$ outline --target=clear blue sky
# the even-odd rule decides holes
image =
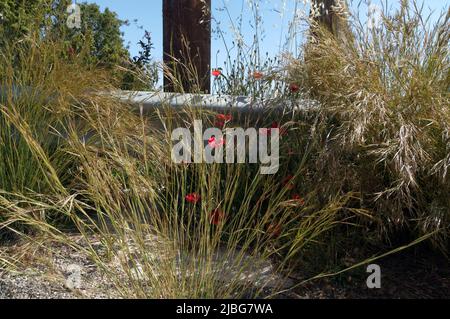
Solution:
[[[252,11],[248,4],[252,2],[258,3],[262,17],[263,27],[265,36],[261,45],[263,53],[268,52],[270,56],[274,56],[286,49],[295,53],[295,43],[291,43],[288,47],[284,46],[284,38],[288,33],[288,23],[293,19],[295,8],[304,12],[309,12],[308,7],[303,4],[305,0],[212,0],[213,28],[217,27],[217,22],[226,33],[227,40],[229,44],[233,38],[233,33],[231,25],[231,20],[235,25],[243,7],[243,25],[242,32],[246,43],[251,42],[254,31],[249,23]],[[125,44],[129,44],[131,54],[136,55],[138,50],[137,43],[142,37],[145,30],[151,31],[154,47],[153,54],[154,60],[162,61],[162,0],[87,0],[86,2],[97,3],[103,11],[107,7],[118,14],[119,18],[130,21],[131,25],[123,27]],[[212,66],[221,66],[226,55],[222,40],[213,35],[212,46]],[[447,10],[450,4],[450,0],[419,0],[424,6],[426,13],[434,12],[434,20],[443,9]],[[358,12],[363,20],[367,14],[367,5],[358,6],[359,0],[353,0],[352,8],[354,12]],[[374,5],[386,4],[390,7],[395,8],[400,0],[371,0]],[[225,6],[229,11],[222,10]],[[137,24],[132,21],[137,18]],[[297,28],[301,29],[301,23]],[[75,2],[85,2],[78,0]]]

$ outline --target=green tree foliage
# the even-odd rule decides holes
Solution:
[[[81,30],[67,28],[67,40],[72,43],[72,48],[77,51],[81,50],[84,45],[88,44],[91,62],[96,64],[99,63],[103,66],[109,67],[120,64],[125,60],[129,58],[129,54],[123,43],[122,35],[120,28],[125,22],[119,19],[115,13],[106,8],[104,12],[101,12],[97,4],[86,4],[81,4]]]
[[[119,19],[116,13],[107,9],[102,12],[98,5],[85,3],[79,4],[81,11],[81,21],[80,28],[68,28],[67,23],[69,15],[67,8],[72,4],[72,0],[0,0],[0,48],[4,48],[9,42],[19,41],[24,37],[32,35],[37,36],[42,40],[63,41],[67,49],[65,53],[68,59],[74,55],[82,54],[85,62],[88,66],[110,69],[112,75],[117,81],[118,86],[128,89],[150,89],[155,81],[155,73],[151,66],[151,58],[150,54],[151,44],[149,33],[144,38],[145,43],[141,41],[142,50],[139,57],[131,58],[128,51],[124,45],[123,36],[120,28],[128,22]]]
[[[138,43],[141,49],[138,56],[133,57],[129,64],[128,70],[123,76],[121,88],[127,90],[147,90],[152,88],[158,79],[158,74],[157,69],[151,59],[151,51],[153,48],[153,44],[151,41],[151,36],[149,32],[145,31],[144,37]]]

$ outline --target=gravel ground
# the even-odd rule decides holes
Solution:
[[[450,267],[449,262],[441,257],[437,257],[427,252],[418,255],[411,252],[406,252],[388,257],[378,262],[382,270],[382,289],[368,289],[365,282],[368,274],[362,269],[356,270],[341,276],[317,280],[309,283],[278,296],[278,298],[316,299],[331,298],[335,299],[356,298],[450,298]],[[58,254],[41,254],[37,251],[30,252],[31,257],[27,257],[27,266],[20,272],[0,271],[0,299],[50,299],[95,298],[121,298],[116,289],[88,258],[79,252],[69,247],[55,244],[52,250]],[[259,280],[282,280],[266,268],[256,271],[248,276]],[[14,251],[15,247],[0,247],[4,257],[10,251]],[[298,281],[292,278],[285,283],[287,287]]]
[[[119,298],[118,294],[114,292],[113,286],[89,260],[89,259],[73,249],[62,245],[57,245],[58,254],[50,256],[46,254],[39,256],[39,252],[35,252],[32,260],[28,266],[23,270],[6,271],[0,272],[0,299],[64,299],[87,298]]]
[[[90,260],[88,256],[70,247],[59,244],[46,244],[46,250],[39,249],[27,253],[26,259],[26,266],[20,271],[0,271],[0,299],[11,298],[23,299],[84,298],[120,298],[119,294],[114,286]],[[274,272],[270,262],[259,262],[253,257],[247,254],[242,259],[246,265],[251,265],[246,272],[241,274],[241,280],[252,283],[253,287],[257,288],[264,284],[267,293],[276,286],[289,287],[293,282],[287,278],[283,278]],[[119,250],[109,265],[120,274],[124,274],[124,280],[128,280],[121,265],[129,265],[133,278],[144,281],[146,277],[138,263],[141,258],[134,248],[132,243],[128,243],[128,255]],[[225,283],[236,276],[234,268],[238,257],[230,256],[224,251],[219,250],[217,256],[217,267],[213,266],[211,271],[220,276]],[[158,258],[167,258],[164,244],[159,239],[151,237],[146,252],[146,257],[151,259]],[[20,250],[19,245],[12,245],[5,250],[4,256]],[[101,254],[101,245],[92,239],[91,244],[98,247],[97,253]],[[192,257],[182,255],[182,260],[192,262]],[[81,239],[73,238],[73,242],[81,243]],[[133,258],[132,262],[126,258]]]

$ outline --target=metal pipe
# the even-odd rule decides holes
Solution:
[[[171,93],[159,91],[128,91],[116,90],[118,91],[104,92],[100,94],[109,95],[124,102],[139,106],[146,113],[156,108],[167,106],[178,108],[189,107],[210,109],[220,111],[229,111],[231,110],[245,113],[249,112],[253,112],[257,113],[274,109],[295,111],[300,110],[311,110],[319,108],[319,102],[312,100],[302,99],[288,100],[283,97],[261,100],[246,96],[217,95],[203,94],[193,94]],[[24,94],[31,94],[35,97],[39,96],[38,91],[33,91],[31,87],[15,86],[9,89],[0,85],[0,101],[6,101],[7,96],[11,94],[13,99],[17,99]]]
[[[318,102],[311,100],[302,99],[292,100],[288,100],[279,98],[267,99],[266,100],[256,99],[246,96],[217,95],[201,94],[190,94],[172,93],[156,91],[157,92],[139,91],[117,91],[109,93],[114,97],[124,102],[138,105],[142,108],[144,112],[167,105],[174,108],[189,107],[196,107],[217,110],[233,110],[241,112],[260,112],[272,109],[309,110],[318,108]]]

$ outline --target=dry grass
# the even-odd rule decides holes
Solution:
[[[349,41],[337,40],[325,30],[321,30],[314,41],[308,44],[305,51],[305,63],[294,60],[290,66],[290,74],[300,82],[307,94],[321,102],[321,111],[316,129],[317,135],[323,149],[321,157],[324,163],[332,163],[337,169],[324,173],[333,180],[338,176],[343,176],[341,186],[361,193],[362,207],[371,209],[382,233],[395,238],[396,230],[407,228],[415,234],[423,235],[441,229],[434,243],[444,251],[448,249],[449,201],[448,195],[450,183],[448,177],[449,160],[450,87],[449,68],[450,12],[444,13],[435,25],[431,25],[414,2],[403,1],[399,12],[384,15],[381,27],[369,31],[357,26],[346,37]]]
[[[110,279],[121,294],[130,297],[177,298],[261,296],[267,294],[267,285],[271,284],[270,293],[275,292],[284,282],[274,282],[273,276],[263,277],[257,285],[251,277],[267,266],[277,276],[282,270],[286,276],[290,273],[292,262],[305,246],[310,247],[319,236],[339,224],[339,209],[348,199],[337,197],[326,207],[321,207],[305,192],[306,204],[291,198],[291,191],[283,185],[284,175],[290,173],[300,180],[308,154],[306,143],[302,147],[306,150],[289,161],[298,163],[291,171],[283,170],[275,178],[259,174],[258,166],[245,164],[235,165],[205,164],[177,165],[170,160],[170,134],[173,128],[199,118],[212,123],[214,114],[188,106],[177,113],[166,106],[145,118],[131,107],[100,93],[110,89],[97,70],[82,68],[74,61],[59,60],[58,44],[29,42],[16,45],[4,54],[3,87],[7,89],[1,108],[3,149],[2,176],[5,186],[0,195],[1,231],[14,232],[23,238],[33,241],[34,235],[69,245],[86,253]],[[72,241],[67,228],[78,231],[85,240],[84,246]],[[202,197],[197,204],[187,203],[184,195],[195,192]],[[211,212],[220,208],[224,217],[216,224],[211,222]],[[13,69],[8,54],[23,56]],[[18,99],[14,98],[13,87],[18,89]],[[102,243],[100,251],[93,241]],[[19,142],[23,153],[17,154]],[[12,180],[10,176],[23,176]],[[30,87],[34,94],[27,94]]]
[[[189,106],[176,112],[166,105],[145,117],[128,105],[113,99],[103,93],[111,88],[106,71],[84,67],[82,61],[64,59],[64,47],[49,40],[26,40],[2,51],[0,67],[0,82],[4,91],[0,105],[0,191],[1,233],[13,232],[30,241],[37,236],[68,245],[86,253],[113,283],[117,291],[125,297],[178,298],[212,298],[274,296],[285,288],[282,281],[274,285],[269,277],[256,284],[247,275],[270,264],[274,273],[288,276],[308,254],[321,254],[327,263],[308,265],[318,273],[314,278],[338,274],[342,271],[321,272],[341,251],[340,240],[371,239],[375,227],[395,239],[392,230],[406,224],[414,233],[413,245],[432,236],[442,249],[447,243],[449,182],[447,173],[450,155],[448,147],[448,35],[448,15],[438,26],[427,33],[421,32],[421,19],[401,13],[385,21],[385,28],[371,35],[368,43],[359,35],[344,44],[323,33],[321,42],[306,47],[306,62],[294,61],[289,66],[290,78],[302,84],[307,94],[321,102],[322,108],[318,114],[284,115],[282,120],[289,133],[282,140],[282,167],[276,176],[261,176],[256,165],[195,164],[177,165],[170,160],[172,128],[190,125],[196,118],[212,124],[214,113]],[[78,232],[84,239],[83,245],[70,239],[67,229]],[[219,208],[224,216],[217,224],[211,222],[211,212]],[[186,202],[185,195],[195,192],[202,198],[197,204]],[[290,174],[296,189],[287,188],[283,180]],[[259,119],[258,125],[269,126],[273,118]],[[239,86],[230,83],[230,92],[239,93]],[[292,198],[298,191],[305,201]],[[11,258],[0,255],[2,261],[11,262]],[[353,266],[359,266],[375,259],[371,258]],[[405,244],[391,252],[411,247]],[[388,38],[398,33],[398,39]]]

